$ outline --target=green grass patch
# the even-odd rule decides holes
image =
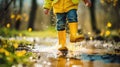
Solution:
[[[33,31],[29,32],[28,30],[21,30],[21,31],[7,28],[0,28],[0,36],[5,37],[9,37],[22,36],[35,37],[39,37],[43,38],[50,37],[57,37],[57,32],[54,27],[50,27],[46,29],[41,31]]]
[[[20,32],[24,34],[23,35],[31,37],[40,37],[44,38],[49,37],[57,37],[57,33],[58,32],[49,30],[46,30],[42,31],[34,31],[30,32],[26,31],[22,31]]]
[[[29,32],[28,30],[22,30],[20,31],[12,29],[6,28],[0,28],[0,36],[6,37],[10,37],[21,36],[36,37],[46,38],[47,37],[57,37],[57,32],[54,27],[50,27],[46,29],[41,31],[33,31]]]
[[[57,37],[57,31],[54,29],[56,28],[50,27],[46,29],[41,31],[32,31],[30,32],[26,30],[25,31],[21,31],[18,33],[23,33],[23,35],[33,37],[39,37],[43,38],[50,37]]]

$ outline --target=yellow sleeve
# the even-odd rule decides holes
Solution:
[[[50,0],[44,0],[44,4],[43,7],[49,9],[50,9],[52,5],[52,1]]]

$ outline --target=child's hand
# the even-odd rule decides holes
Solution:
[[[49,12],[49,9],[44,9],[44,12],[47,16]]]
[[[86,6],[91,7],[91,5],[92,5],[90,0],[84,0]]]

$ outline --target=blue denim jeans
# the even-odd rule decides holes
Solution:
[[[77,10],[75,9],[73,9],[69,11],[64,13],[58,13],[56,14],[57,18],[57,22],[56,27],[57,25],[57,31],[60,31],[65,30],[66,26],[66,22],[68,21],[68,23],[77,22],[78,22],[77,17]]]

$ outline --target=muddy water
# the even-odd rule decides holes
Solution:
[[[34,51],[39,53],[38,56],[40,56],[40,59],[37,59],[37,63],[35,63],[35,67],[120,67],[120,62],[106,62],[108,63],[104,62],[104,59],[98,60],[93,60],[95,61],[91,60],[90,61],[91,57],[90,56],[88,60],[87,58],[89,57],[84,57],[84,59],[77,59],[69,58],[61,57],[57,57],[57,51],[56,47],[57,49],[56,43],[57,45],[57,39],[53,39],[49,38],[50,39],[40,39],[42,40],[38,39],[38,42],[40,43],[36,43]],[[73,49],[75,47],[69,47]],[[120,58],[117,59],[120,60]]]
[[[99,61],[87,61],[74,59],[66,58],[61,57],[59,58],[49,58],[49,60],[45,60],[40,63],[40,62],[36,64],[39,64],[41,66],[34,66],[37,67],[120,67],[120,64],[116,63],[106,63]],[[42,57],[42,59],[43,59],[43,58]],[[44,57],[44,59],[45,59],[45,58]]]
[[[87,61],[74,59],[69,59],[69,62],[68,59],[64,58],[58,58],[58,60],[56,62],[56,66],[54,67],[120,67],[120,64],[116,63],[104,63],[100,61]],[[51,67],[53,67],[52,65]],[[53,63],[54,65],[54,62]]]
[[[55,51],[57,50],[52,50],[54,51],[46,51],[48,52],[43,51],[39,51],[38,56],[40,56],[40,59],[37,59],[37,64],[36,62],[37,66],[34,67],[120,67],[120,63],[118,62],[113,62],[113,59],[112,62],[108,62],[108,61],[112,61],[108,59],[112,59],[111,58],[107,58],[107,62],[104,62],[106,60],[104,59],[98,59],[98,58],[93,60],[90,59],[93,58],[94,58],[94,55],[92,57],[92,55],[89,57],[88,57],[84,55],[83,56],[85,57],[81,57],[81,59],[70,58],[66,57],[58,57],[56,56],[56,52]],[[118,60],[120,60],[119,57]],[[96,57],[95,55],[95,59]]]

